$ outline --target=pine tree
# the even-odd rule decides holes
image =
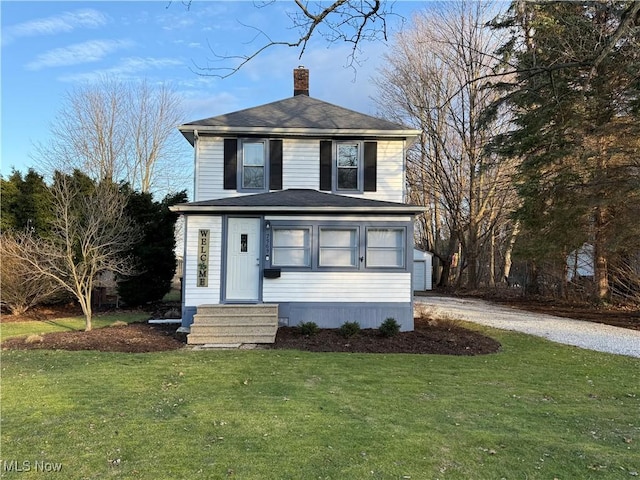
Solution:
[[[544,2],[534,3],[514,1],[505,17],[495,22],[495,27],[510,29],[514,34],[501,50],[504,61],[514,67],[514,74],[500,85],[506,93],[503,99],[515,113],[514,129],[509,133],[498,137],[495,146],[504,155],[521,157],[522,161],[517,180],[522,206],[519,212],[529,243],[530,258],[539,260],[543,255],[559,258],[586,241],[593,245],[595,274],[594,297],[605,301],[610,293],[608,264],[610,257],[634,246],[617,235],[623,230],[637,231],[638,193],[638,156],[640,84],[640,47],[639,8],[637,2]]]

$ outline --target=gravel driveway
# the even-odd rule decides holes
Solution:
[[[546,338],[555,342],[603,352],[625,355],[640,358],[640,331],[631,330],[592,322],[575,320],[543,314],[529,312],[495,304],[478,299],[437,296],[414,297],[416,305],[422,304],[436,313],[446,314],[451,317],[506,330],[511,330],[530,334]]]

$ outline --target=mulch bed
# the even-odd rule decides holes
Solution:
[[[434,322],[427,320],[417,319],[414,332],[402,332],[391,338],[384,338],[375,330],[361,330],[356,336],[346,339],[333,329],[321,330],[318,334],[311,336],[304,336],[294,327],[279,327],[275,343],[263,347],[275,349],[292,349],[319,352],[406,353],[421,354],[472,355],[494,353],[499,350],[500,345],[497,341],[473,331],[458,326],[451,322]],[[186,346],[185,336],[176,333],[176,325],[162,325],[143,323],[133,323],[126,326],[106,327],[93,330],[89,332],[59,332],[46,334],[28,344],[24,337],[8,339],[1,344],[3,349],[93,350],[97,351],[139,353],[175,350]]]
[[[61,332],[50,333],[40,336],[40,340],[34,339],[33,341],[27,342],[25,337],[10,338],[2,342],[2,349],[19,349],[23,350],[34,349],[65,350],[73,351],[90,350],[108,352],[142,353],[174,350],[185,347],[185,341],[176,333],[177,325],[159,325],[144,323],[132,323],[128,325],[98,328],[87,332],[83,331]]]
[[[463,355],[473,355],[495,353],[500,349],[500,343],[489,337],[456,325],[452,322],[435,322],[424,319],[416,319],[415,330],[411,332],[401,332],[392,338],[385,338],[375,329],[363,329],[355,336],[348,338],[343,337],[337,329],[324,329],[312,336],[304,336],[294,327],[280,327],[277,332],[276,341],[271,347],[277,349],[293,349],[317,352],[390,353]]]

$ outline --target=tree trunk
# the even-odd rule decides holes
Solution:
[[[606,251],[605,247],[606,209],[600,206],[595,208],[594,219],[595,232],[594,239],[594,275],[595,297],[597,301],[602,302],[608,299],[610,291],[608,279],[608,269]]]
[[[478,288],[479,279],[478,276],[478,258],[477,251],[478,247],[477,226],[476,222],[471,221],[469,227],[469,231],[466,248],[463,253],[466,260],[467,272],[467,281],[466,283],[468,288],[474,289]]]
[[[85,331],[87,332],[92,330],[92,295],[91,288],[88,292],[81,289],[78,289],[82,291],[83,295],[78,299],[84,315],[85,317]]]
[[[567,259],[569,255],[566,248],[563,248],[561,258],[561,276],[559,284],[559,294],[560,298],[565,299],[568,297],[568,264]]]
[[[89,308],[85,313],[85,331],[91,331],[92,329],[92,310],[90,306]]]
[[[451,260],[441,260],[441,270],[440,277],[439,281],[437,285],[439,287],[445,287],[449,286],[449,279],[451,268]]]
[[[495,281],[495,250],[496,246],[495,237],[495,227],[492,227],[490,237],[490,251],[489,274],[489,280],[488,280],[490,288],[494,288],[496,284]]]
[[[504,261],[502,273],[502,280],[508,283],[508,279],[512,265],[512,254],[513,250],[520,228],[520,222],[517,220],[514,226],[508,243],[506,247],[504,257]]]

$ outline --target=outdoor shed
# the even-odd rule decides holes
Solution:
[[[431,252],[427,252],[417,249],[413,249],[413,291],[421,291],[432,290],[432,275],[433,255]]]

